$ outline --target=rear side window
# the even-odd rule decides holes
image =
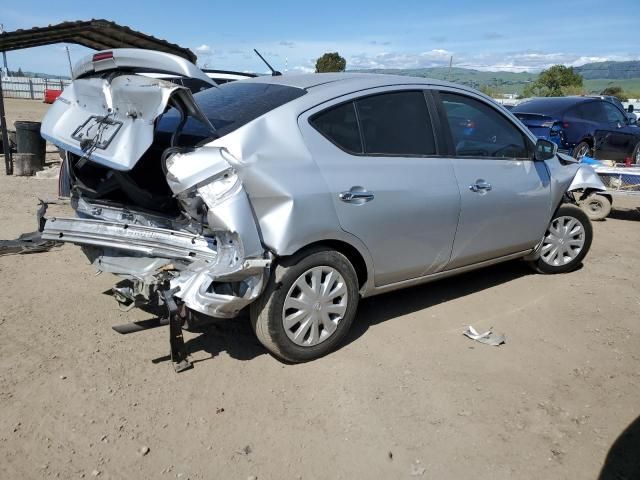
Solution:
[[[415,156],[435,155],[436,151],[434,136],[425,98],[422,91],[403,91],[365,97],[326,110],[312,117],[311,124],[328,139],[348,153],[374,155]]]
[[[423,91],[407,91],[369,96],[356,101],[358,115],[362,131],[365,153],[370,154],[401,155],[434,155],[436,151],[432,127]]]
[[[528,143],[523,133],[510,121],[493,108],[481,101],[463,95],[441,92],[440,95],[446,114],[457,156],[470,157],[517,158],[529,158]]]
[[[311,123],[318,131],[339,147],[350,153],[362,154],[363,150],[355,109],[354,102],[349,102],[327,110],[319,114],[312,118]]]
[[[578,106],[578,110],[581,118],[590,121],[596,122],[603,123],[607,122],[607,117],[603,108],[602,107],[602,103],[597,101],[593,101],[585,103]]]
[[[195,100],[209,120],[216,129],[217,136],[221,137],[237,129],[276,108],[304,95],[307,91],[297,88],[283,85],[254,82],[231,82],[199,92],[194,95]],[[195,138],[199,137],[206,138],[211,137],[211,133],[201,123],[190,118],[182,130],[183,136]],[[170,132],[174,131],[180,122],[180,114],[173,108],[163,116],[158,125],[158,131]]]

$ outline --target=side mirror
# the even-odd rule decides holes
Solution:
[[[535,152],[534,159],[537,161],[542,161],[550,159],[554,157],[557,153],[558,148],[557,144],[547,140],[542,139],[538,139],[535,148]]]
[[[629,104],[627,110],[628,113],[634,113],[634,106],[633,104]]]

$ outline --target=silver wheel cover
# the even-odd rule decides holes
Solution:
[[[563,216],[554,219],[551,223],[544,237],[540,255],[543,262],[551,266],[563,266],[574,260],[580,253],[584,247],[585,239],[585,232],[584,227],[580,221],[573,217],[567,216]]]
[[[347,286],[343,277],[336,269],[328,266],[318,266],[310,269],[298,277],[289,290],[285,298],[282,315],[283,327],[289,339],[297,345],[302,346],[313,346],[324,342],[336,332],[339,322],[343,320],[348,304]]]

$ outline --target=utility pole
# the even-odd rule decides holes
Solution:
[[[447,76],[448,81],[451,81],[451,76],[452,64],[453,56],[450,56],[450,60],[448,72],[448,78]]]
[[[73,74],[72,63],[71,61],[69,48],[66,44],[65,47],[65,48],[69,65],[70,77],[71,78],[73,78]]]

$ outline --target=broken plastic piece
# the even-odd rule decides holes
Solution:
[[[504,335],[500,335],[493,333],[491,329],[483,333],[478,333],[473,326],[468,326],[466,330],[462,333],[467,337],[478,342],[494,346],[498,346],[507,342]]]

